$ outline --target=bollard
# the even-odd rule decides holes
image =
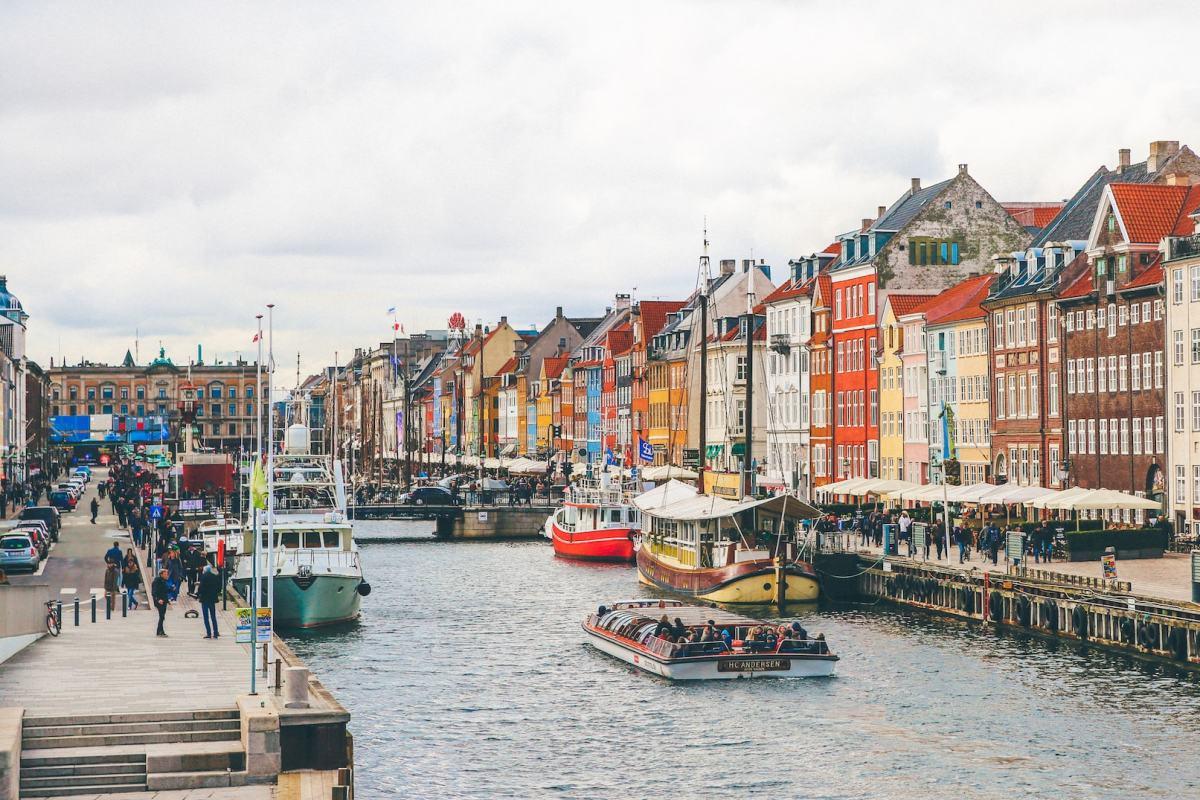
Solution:
[[[286,683],[284,689],[284,708],[309,708],[308,680],[310,671],[304,667],[288,667],[286,671]]]
[[[105,619],[109,620],[111,619],[113,603],[113,597],[110,593],[106,592],[105,597],[106,601],[105,606]]]
[[[63,615],[62,616],[63,607],[61,599],[57,601],[56,610],[56,615],[59,622],[60,629],[62,625]]]
[[[80,623],[80,602],[78,597],[74,597],[74,624],[77,628]]]
[[[282,659],[277,657],[275,664],[275,687],[277,694],[281,687],[281,677]]]
[[[94,593],[91,596],[91,622],[94,623],[97,621],[97,597]]]
[[[123,592],[121,596],[122,608],[122,616],[123,618],[127,617],[128,607],[128,595]]]

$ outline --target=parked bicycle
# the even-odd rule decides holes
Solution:
[[[61,625],[60,612],[55,601],[47,601],[45,605],[47,609],[47,615],[45,621],[46,628],[49,634],[57,638],[61,630]]]

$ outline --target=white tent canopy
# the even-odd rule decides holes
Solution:
[[[1119,510],[1123,509],[1158,510],[1163,506],[1159,502],[1114,490],[1099,489],[1078,497],[1072,503],[1072,508],[1076,510]]]
[[[890,496],[894,494],[917,489],[919,484],[897,479],[889,479],[885,480],[875,480],[850,493],[857,495],[871,495]]]
[[[680,521],[695,521],[725,518],[756,508],[763,508],[771,512],[809,519],[819,516],[819,511],[793,495],[783,494],[760,500],[747,499],[737,502],[712,495],[694,495],[655,507],[643,507],[642,502],[654,503],[650,496],[664,487],[659,487],[633,499],[634,504],[652,517]],[[669,482],[666,486],[674,485],[687,486],[677,482]]]
[[[672,465],[646,467],[643,471],[642,474],[645,479],[651,481],[656,481],[673,479],[694,480],[698,478],[698,473],[693,470]]]
[[[696,488],[688,484],[672,479],[634,498],[633,502],[636,507],[643,511],[649,511],[697,496],[698,492]]]
[[[1068,510],[1073,508],[1072,502],[1092,492],[1090,490],[1079,487],[1073,487],[1036,498],[1029,503],[1032,507],[1042,509],[1063,509]]]
[[[519,474],[542,474],[547,471],[547,467],[546,463],[532,460],[527,458],[519,458],[513,460],[508,463],[508,469],[510,473]]]
[[[874,482],[875,479],[861,478],[851,478],[822,486],[816,487],[815,492],[830,495],[854,495],[854,490],[867,483]]]

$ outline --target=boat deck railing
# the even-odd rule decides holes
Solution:
[[[361,570],[359,555],[356,551],[348,551],[337,549],[277,548],[274,557],[276,571],[289,564],[309,567],[315,570],[322,569],[348,569]],[[266,561],[265,553],[260,553],[261,563]],[[245,557],[250,557],[248,553]]]

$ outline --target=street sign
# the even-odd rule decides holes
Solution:
[[[1014,563],[1020,563],[1024,552],[1024,533],[1019,531],[1009,531],[1006,543],[1006,554],[1009,560]]]
[[[252,609],[245,607],[240,607],[235,610],[236,627],[235,642],[240,643],[251,643],[252,617]],[[256,630],[255,643],[263,644],[270,642],[272,631],[272,621],[271,608],[257,608],[257,625],[252,627]]]
[[[927,534],[927,523],[915,522],[911,525],[911,531],[913,546],[913,550],[915,554],[924,554],[925,542]]]
[[[150,507],[149,515],[152,520],[160,520],[163,516],[164,510],[162,506],[157,504],[155,504]]]
[[[685,448],[683,451],[682,466],[686,468],[698,468],[699,464],[699,449],[689,449]]]

